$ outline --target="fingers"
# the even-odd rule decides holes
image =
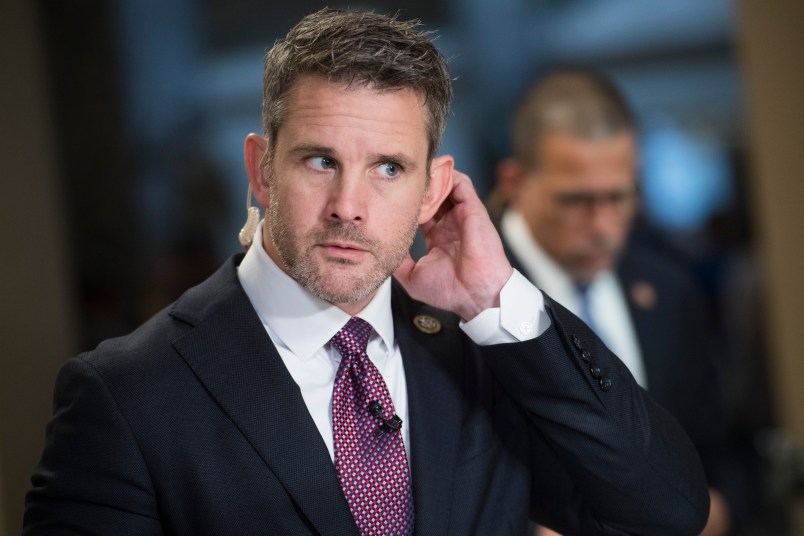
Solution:
[[[468,196],[473,192],[473,187],[470,178],[465,174],[456,170],[453,170],[453,187],[449,197],[454,203],[458,203],[466,201]]]
[[[469,214],[479,209],[478,207],[485,212],[485,208],[479,199],[475,191],[470,178],[465,174],[453,169],[452,172],[452,189],[450,193],[444,200],[430,219],[422,223],[419,228],[427,241],[430,231],[449,215],[451,214],[458,205],[465,205],[465,208],[461,211],[465,213],[466,208],[470,208]]]
[[[410,288],[410,282],[411,274],[415,266],[415,262],[408,253],[394,273],[394,277],[399,281],[406,290]]]
[[[477,213],[478,211],[487,212],[485,206],[479,197],[470,178],[465,174],[457,171],[453,171],[453,189],[448,199],[455,205],[462,204],[469,213]]]
[[[439,221],[443,215],[451,211],[455,205],[468,201],[473,197],[477,197],[472,184],[471,180],[467,175],[456,170],[453,170],[452,190],[438,209],[432,220]]]
[[[465,215],[481,215],[487,217],[488,213],[486,207],[479,197],[470,178],[465,174],[457,171],[453,171],[453,177],[454,187],[449,198],[454,205],[463,205],[462,212]]]

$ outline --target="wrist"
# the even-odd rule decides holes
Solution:
[[[513,268],[509,265],[507,269],[501,276],[491,279],[491,282],[479,289],[479,291],[469,295],[465,303],[460,304],[455,312],[465,321],[470,321],[487,309],[500,308],[500,295],[502,290],[510,279],[513,273]]]
[[[499,299],[499,293],[498,291],[496,298],[474,302],[468,306],[461,307],[460,310],[455,311],[464,322],[469,322],[485,311],[492,308],[499,307],[500,302]]]

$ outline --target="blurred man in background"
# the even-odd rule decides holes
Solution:
[[[514,115],[511,156],[497,166],[497,187],[489,207],[497,217],[502,238],[512,264],[548,294],[583,319],[626,364],[638,382],[686,428],[702,456],[710,485],[711,508],[705,535],[732,534],[747,506],[744,474],[728,443],[725,411],[710,345],[711,338],[703,296],[682,269],[658,250],[627,243],[638,205],[636,127],[632,112],[615,87],[604,78],[588,72],[566,71],[549,74],[530,90]]]

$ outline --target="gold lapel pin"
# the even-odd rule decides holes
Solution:
[[[658,300],[658,296],[656,290],[650,283],[643,281],[638,281],[631,286],[631,297],[636,305],[645,310],[650,310],[654,308]]]
[[[413,318],[413,323],[415,327],[424,333],[429,334],[434,334],[439,332],[442,326],[439,320],[429,315],[418,315]]]

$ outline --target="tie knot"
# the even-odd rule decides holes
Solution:
[[[343,328],[330,339],[330,343],[335,347],[342,356],[353,355],[358,355],[365,353],[372,327],[368,322],[357,317],[352,317]]]
[[[577,293],[585,299],[588,297],[588,293],[590,289],[591,283],[575,282],[573,283]]]

